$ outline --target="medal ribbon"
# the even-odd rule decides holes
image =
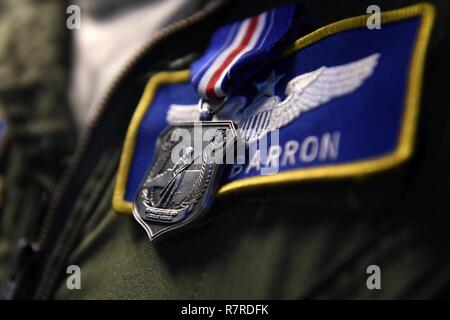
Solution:
[[[191,81],[199,95],[203,98],[212,101],[221,99],[230,94],[230,92],[243,84],[246,80],[280,53],[282,46],[277,46],[290,28],[295,15],[295,4],[274,9],[232,24],[226,25],[218,29],[213,35],[210,43],[204,55],[194,62],[191,67]]]

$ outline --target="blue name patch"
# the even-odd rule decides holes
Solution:
[[[364,176],[397,166],[411,156],[417,119],[425,54],[434,16],[433,7],[422,4],[402,9],[382,13],[381,29],[370,30],[366,26],[367,16],[360,16],[340,21],[324,27],[296,41],[281,58],[266,67],[256,75],[248,86],[233,94],[228,105],[217,117],[236,120],[240,131],[249,146],[255,145],[263,137],[268,137],[267,154],[263,156],[255,148],[241,164],[234,164],[224,178],[219,195],[243,189],[297,181]],[[113,209],[129,214],[138,188],[152,162],[157,137],[168,125],[177,121],[198,121],[198,96],[189,80],[189,71],[161,72],[151,78],[132,119],[123,150],[113,200]],[[277,132],[278,143],[273,143],[272,132]],[[278,168],[271,174],[264,172],[274,167]]]

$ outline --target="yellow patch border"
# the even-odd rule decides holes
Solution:
[[[416,46],[412,58],[408,81],[408,88],[405,100],[405,108],[399,140],[396,150],[389,154],[361,161],[345,164],[324,166],[306,169],[297,169],[271,176],[261,176],[247,178],[229,183],[220,188],[218,196],[224,195],[244,189],[248,190],[263,186],[270,186],[301,181],[320,179],[356,178],[392,168],[407,160],[412,154],[421,94],[422,80],[426,51],[435,15],[434,7],[430,4],[422,3],[400,9],[381,13],[381,23],[387,23],[399,21],[418,16],[422,16],[422,23],[416,41]],[[126,137],[118,172],[113,198],[113,209],[121,213],[132,214],[132,204],[124,199],[127,180],[135,145],[136,139],[141,122],[160,85],[184,82],[189,81],[189,70],[161,72],[153,76],[148,82],[131,121]],[[336,33],[366,26],[367,14],[342,20],[323,27],[297,40],[285,51],[284,55],[288,55]]]

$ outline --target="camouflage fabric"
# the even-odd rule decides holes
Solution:
[[[67,55],[65,43],[67,35],[63,27],[55,28],[65,24],[65,4],[59,0],[31,1],[23,1],[5,0],[0,3],[0,107],[8,123],[10,138],[10,147],[7,153],[1,155],[6,166],[4,185],[4,205],[1,212],[0,231],[0,279],[4,276],[7,263],[18,239],[22,237],[34,237],[39,227],[41,215],[56,184],[63,165],[67,160],[66,155],[73,149],[74,135],[72,122],[66,99],[66,63]]]

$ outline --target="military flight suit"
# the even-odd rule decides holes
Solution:
[[[449,6],[445,0],[433,1],[436,15],[425,64],[420,112],[413,156],[408,162],[388,171],[359,179],[336,179],[263,187],[240,191],[218,198],[207,217],[190,228],[153,244],[131,215],[117,213],[111,206],[124,139],[134,112],[148,79],[158,71],[184,70],[204,51],[213,31],[223,24],[245,18],[290,2],[265,0],[261,1],[211,1],[192,15],[169,26],[152,37],[143,51],[133,58],[111,87],[79,142],[62,176],[57,166],[70,149],[67,138],[74,134],[69,125],[60,128],[56,137],[47,131],[55,126],[43,125],[43,137],[49,138],[52,154],[37,152],[32,154],[51,157],[42,169],[38,160],[26,157],[38,144],[22,146],[12,139],[8,165],[12,162],[15,147],[21,152],[17,156],[24,164],[16,170],[26,185],[8,175],[14,171],[8,166],[1,229],[14,235],[8,238],[8,252],[18,233],[16,226],[36,226],[30,219],[42,220],[33,233],[24,235],[32,245],[10,270],[8,290],[2,292],[6,298],[61,299],[229,299],[366,298],[448,298],[450,281],[449,210],[450,172],[445,168],[450,159],[450,114],[445,89],[449,82]],[[302,0],[299,8],[308,13],[309,19],[302,33],[306,34],[335,21],[363,14],[371,3],[363,1],[316,1]],[[25,192],[26,187],[43,189],[32,180],[34,171],[60,179],[56,188],[50,183],[51,200],[44,210],[38,210],[37,200],[28,197],[39,192]],[[59,113],[68,114],[66,104],[46,104],[42,105],[54,106],[51,112],[43,107],[34,113],[25,109],[26,120],[34,124],[41,116],[51,120]],[[24,108],[34,95],[21,91],[12,96],[2,94],[1,104],[8,116],[8,102]],[[366,267],[375,264],[382,269],[382,290],[368,290]],[[68,265],[81,266],[81,290],[69,290],[66,284]],[[400,0],[381,0],[376,2],[384,12],[419,2]],[[60,88],[60,82],[48,76],[54,65],[45,70],[45,84],[53,89]],[[30,62],[24,69],[31,72],[36,65]],[[23,218],[20,212],[25,212],[31,217]],[[44,72],[36,70],[36,78]],[[20,210],[22,205],[33,209]]]

